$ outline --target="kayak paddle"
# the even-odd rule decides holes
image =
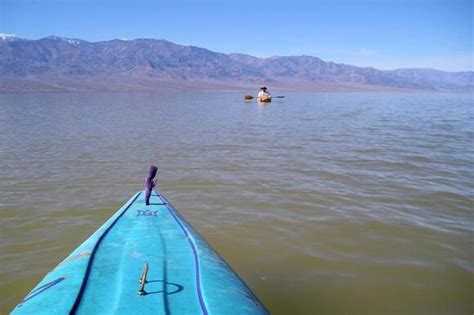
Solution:
[[[255,96],[249,95],[245,95],[244,98],[246,100],[252,100],[254,97]],[[271,96],[271,98],[285,98],[285,96]]]

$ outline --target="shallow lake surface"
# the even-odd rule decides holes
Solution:
[[[273,314],[471,314],[474,310],[474,170],[474,111],[472,95],[363,93],[287,93],[285,98],[264,106],[243,102],[243,93],[185,92],[179,93],[86,93],[0,94],[0,214],[1,242],[0,313],[7,313],[33,288],[40,279],[93,232],[142,186],[150,163],[160,166],[158,188],[241,276]]]

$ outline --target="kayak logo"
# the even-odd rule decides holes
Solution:
[[[154,211],[148,210],[137,210],[137,215],[135,216],[140,216],[153,217],[157,217],[158,215],[158,210]]]

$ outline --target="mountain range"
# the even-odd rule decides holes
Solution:
[[[197,47],[179,45],[165,40],[149,39],[122,40],[118,39],[96,42],[52,36],[36,40],[31,40],[5,35],[0,35],[0,92],[25,91],[139,90],[178,89],[255,89],[260,85],[289,90],[416,90],[463,92],[474,91],[474,71],[448,72],[431,69],[412,69],[380,70],[369,67],[361,67],[325,61],[313,56],[281,56],[266,58],[260,58],[243,54],[224,54]]]

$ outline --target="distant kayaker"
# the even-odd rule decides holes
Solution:
[[[266,98],[271,97],[269,91],[268,93],[267,87],[263,86],[260,89],[260,90],[257,96],[258,99]]]
[[[271,102],[271,97],[266,87],[264,86],[263,85],[260,89],[260,91],[257,96],[258,103],[259,102],[263,103],[267,103]]]

